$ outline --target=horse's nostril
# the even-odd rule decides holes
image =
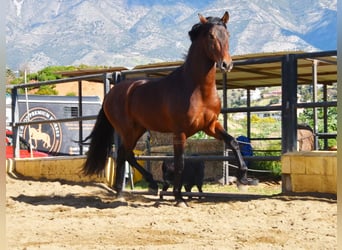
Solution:
[[[219,68],[223,71],[229,71],[233,68],[233,64],[232,62],[228,63],[226,61],[222,61],[219,65]]]

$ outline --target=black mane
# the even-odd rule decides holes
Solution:
[[[223,22],[221,18],[217,17],[209,17],[211,16],[207,17],[206,18],[208,22],[204,24],[203,24],[200,22],[194,25],[193,26],[191,30],[188,33],[190,37],[192,43],[195,39],[196,39],[201,31],[201,28],[207,26],[205,27],[209,27],[208,24],[211,25],[222,25],[226,28],[227,28],[225,23]]]

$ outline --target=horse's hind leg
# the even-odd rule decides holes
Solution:
[[[137,161],[132,151],[131,151],[127,153],[127,160],[131,166],[132,166],[136,169],[142,174],[144,178],[149,184],[149,188],[153,193],[157,193],[158,191],[158,186],[156,182],[153,178],[152,174],[143,168]]]
[[[120,197],[122,194],[123,187],[123,183],[125,172],[125,165],[126,153],[125,149],[123,145],[120,145],[117,152],[116,167],[115,180],[114,189],[117,193],[117,197]]]

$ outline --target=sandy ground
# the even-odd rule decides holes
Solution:
[[[6,211],[7,243],[8,249],[90,249],[206,249],[337,249],[337,242],[336,238],[337,230],[337,207],[336,196],[330,195],[286,195],[219,198],[194,199],[188,202],[189,207],[185,208],[176,207],[171,197],[166,197],[161,201],[158,196],[151,196],[129,193],[125,195],[125,201],[115,199],[114,193],[104,185],[96,183],[89,183],[82,185],[78,183],[63,183],[56,181],[44,181],[18,180],[7,177],[6,190]]]

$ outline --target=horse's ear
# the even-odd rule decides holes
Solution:
[[[229,13],[226,11],[221,19],[224,24],[227,24],[229,19]]]
[[[203,24],[207,23],[208,20],[202,15],[199,13],[198,15],[201,23]]]

